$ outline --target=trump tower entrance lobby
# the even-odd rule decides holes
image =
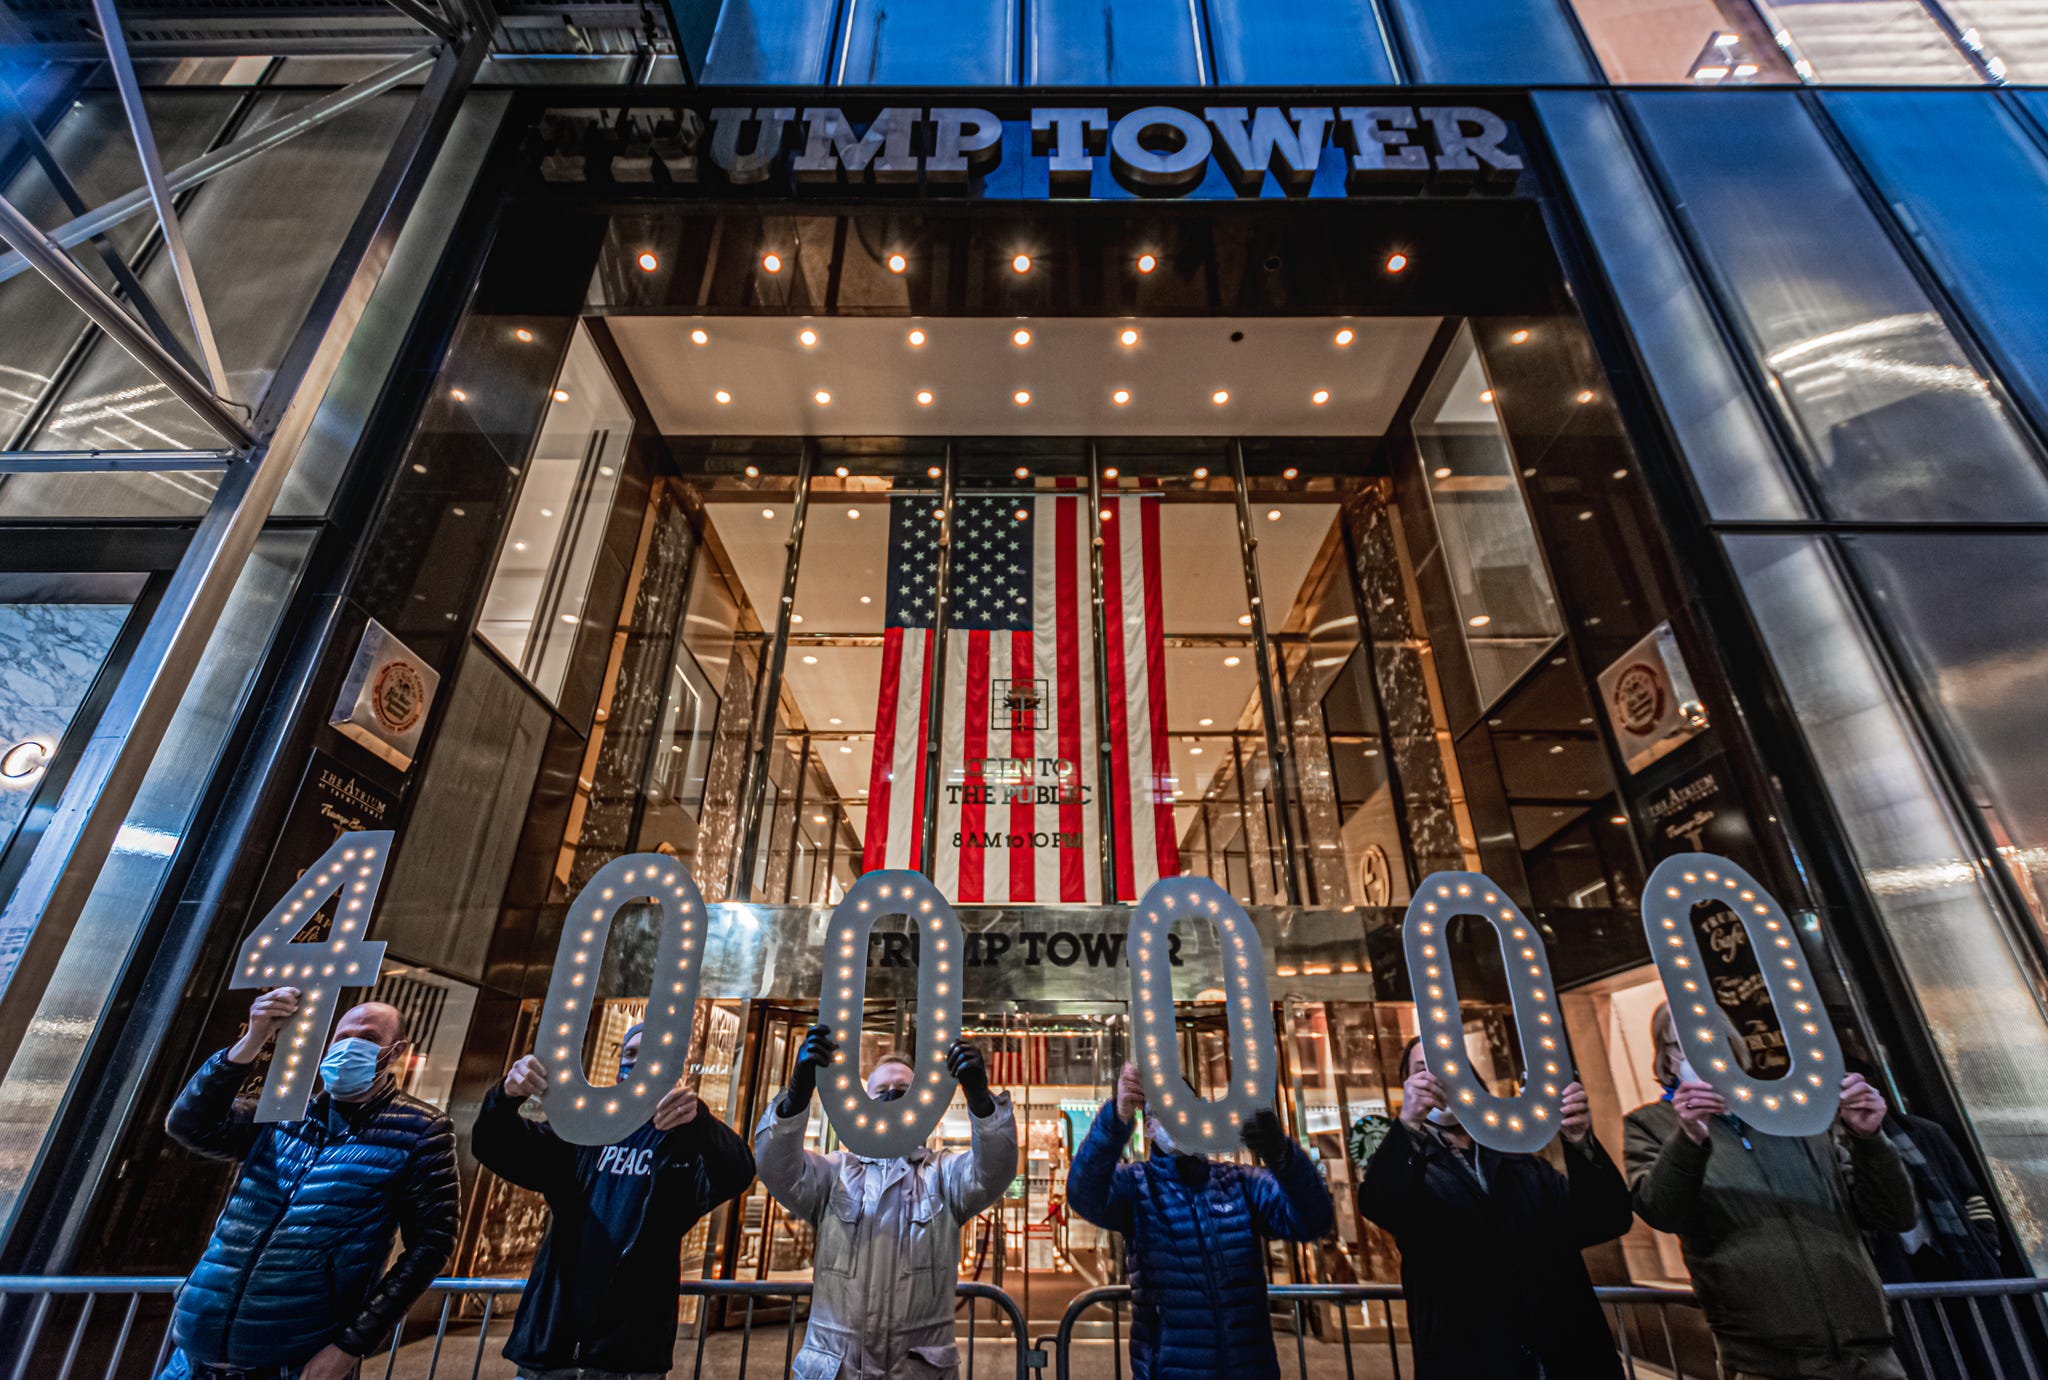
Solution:
[[[15,12],[0,181],[0,529],[0,1379],[1030,1380],[1967,1380],[2048,1376],[2048,1027],[2037,826],[2048,492],[2033,328],[2048,328],[2048,266],[1972,221],[2003,294],[1955,247],[1969,199],[1926,184],[1943,148],[2037,212],[2048,208],[2048,119],[1998,6],[1553,4],[748,3],[124,7],[54,3]],[[1838,75],[1873,43],[1912,57]]]

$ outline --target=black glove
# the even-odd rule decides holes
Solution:
[[[1290,1139],[1276,1114],[1268,1108],[1255,1114],[1241,1129],[1241,1143],[1268,1169],[1277,1168],[1286,1157]]]
[[[810,1027],[799,1053],[796,1066],[778,1108],[781,1116],[788,1117],[807,1107],[814,1094],[819,1073],[832,1065],[840,1047],[827,1026],[818,1023]]]
[[[996,1111],[996,1103],[989,1091],[987,1070],[984,1056],[976,1046],[966,1040],[956,1040],[949,1050],[946,1064],[947,1070],[960,1086],[971,1112],[978,1117],[985,1117]]]

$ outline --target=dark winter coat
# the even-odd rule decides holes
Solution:
[[[1540,1373],[1558,1380],[1595,1380],[1622,1376],[1622,1368],[1583,1262],[1582,1249],[1626,1234],[1634,1221],[1627,1184],[1595,1137],[1563,1145],[1564,1174],[1539,1157],[1473,1149],[1480,1179],[1437,1139],[1397,1121],[1366,1164],[1360,1191],[1361,1212],[1392,1233],[1399,1248],[1417,1380],[1522,1380]]]
[[[222,1051],[201,1066],[171,1108],[166,1128],[178,1143],[202,1155],[240,1160],[243,1167],[204,1253],[178,1297],[171,1330],[178,1346],[200,1362],[244,1366],[300,1364],[330,1343],[360,1357],[380,1345],[448,1260],[458,1225],[458,1187],[453,1126],[439,1109],[397,1091],[390,1080],[365,1103],[336,1105],[323,1091],[299,1121],[257,1124],[254,1100],[236,1097],[252,1066],[230,1063]],[[394,1229],[403,1241],[403,1252],[385,1269]]]
[[[1676,1109],[1661,1100],[1627,1114],[1625,1162],[1638,1214],[1654,1228],[1678,1235],[1697,1299],[1714,1334],[1724,1370],[1794,1380],[1903,1380],[1905,1373],[1892,1348],[1890,1317],[1862,1232],[1902,1232],[1911,1229],[1916,1217],[1912,1188],[1898,1156],[1883,1136],[1845,1135],[1847,1164],[1843,1164],[1832,1136],[1782,1137],[1755,1132],[1724,1116],[1710,1120],[1708,1141],[1696,1144],[1682,1131]]]
[[[682,1237],[709,1211],[743,1192],[756,1173],[753,1156],[739,1136],[702,1107],[692,1120],[664,1133],[647,1122],[613,1146],[578,1146],[561,1139],[550,1127],[519,1116],[521,1102],[497,1086],[487,1094],[473,1132],[472,1149],[479,1163],[514,1183],[545,1195],[551,1211],[550,1228],[539,1249],[504,1354],[514,1365],[538,1370],[575,1369],[636,1373],[668,1371],[673,1366]]]
[[[1127,1261],[1133,1300],[1131,1363],[1133,1380],[1277,1380],[1279,1373],[1268,1309],[1264,1236],[1300,1241],[1318,1241],[1335,1227],[1332,1201],[1315,1167],[1301,1148],[1289,1141],[1286,1161],[1274,1172],[1189,1156],[1156,1156],[1126,1165],[1119,1162],[1132,1128],[1117,1116],[1114,1100],[1105,1103],[1069,1168],[1068,1203],[1081,1218],[1128,1237]]]

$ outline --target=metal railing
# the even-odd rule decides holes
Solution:
[[[2048,1324],[2041,1307],[2048,1298],[2048,1279],[1889,1284],[1884,1289],[1894,1317],[1894,1347],[1914,1380],[2047,1380]],[[1270,1305],[1281,1320],[1276,1339],[1284,1352],[1289,1331],[1299,1380],[1401,1380],[1415,1369],[1406,1339],[1404,1291],[1396,1284],[1352,1285],[1276,1285],[1269,1290]],[[1722,1375],[1705,1322],[1690,1291],[1638,1286],[1601,1286],[1593,1290],[1609,1320],[1618,1358],[1628,1379],[1708,1380]],[[1110,1311],[1108,1375],[1124,1380],[1125,1317],[1132,1293],[1126,1284],[1086,1289],[1070,1302],[1050,1343],[1057,1380],[1074,1380],[1077,1323],[1093,1308]]]
[[[170,1360],[169,1305],[184,1281],[181,1276],[0,1277],[0,1372],[10,1380],[130,1380],[157,1375]],[[428,1292],[441,1301],[431,1335],[401,1321],[384,1349],[364,1362],[362,1380],[474,1380],[510,1376],[513,1367],[497,1355],[506,1337],[490,1327],[506,1296],[524,1291],[524,1279],[451,1277],[434,1280]],[[780,1368],[765,1374],[789,1376],[805,1315],[797,1305],[813,1293],[810,1282],[687,1280],[679,1294],[722,1302],[732,1325],[716,1328],[699,1323],[673,1374],[695,1380],[709,1374],[720,1380],[745,1380],[756,1351],[773,1352],[773,1344],[756,1345],[756,1334],[780,1332]],[[1044,1361],[1030,1346],[1024,1315],[1007,1292],[969,1281],[956,1287],[966,1306],[962,1323],[962,1380],[974,1380],[977,1352],[997,1351],[1004,1364],[982,1373],[996,1380],[1026,1380]],[[782,1318],[757,1326],[757,1312],[763,1303],[785,1305]],[[995,1328],[995,1336],[979,1337],[984,1321]],[[464,1310],[480,1299],[473,1318]]]

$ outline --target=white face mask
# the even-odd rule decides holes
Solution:
[[[1156,1153],[1165,1156],[1170,1156],[1176,1153],[1175,1146],[1162,1121],[1155,1117],[1148,1116],[1146,1122],[1148,1139]]]
[[[1705,1082],[1686,1058],[1682,1058],[1678,1066],[1678,1076],[1681,1083],[1692,1082],[1696,1083]]]
[[[1440,1127],[1453,1128],[1459,1125],[1458,1117],[1455,1112],[1445,1108],[1431,1108],[1426,1115],[1426,1119],[1433,1124]]]

